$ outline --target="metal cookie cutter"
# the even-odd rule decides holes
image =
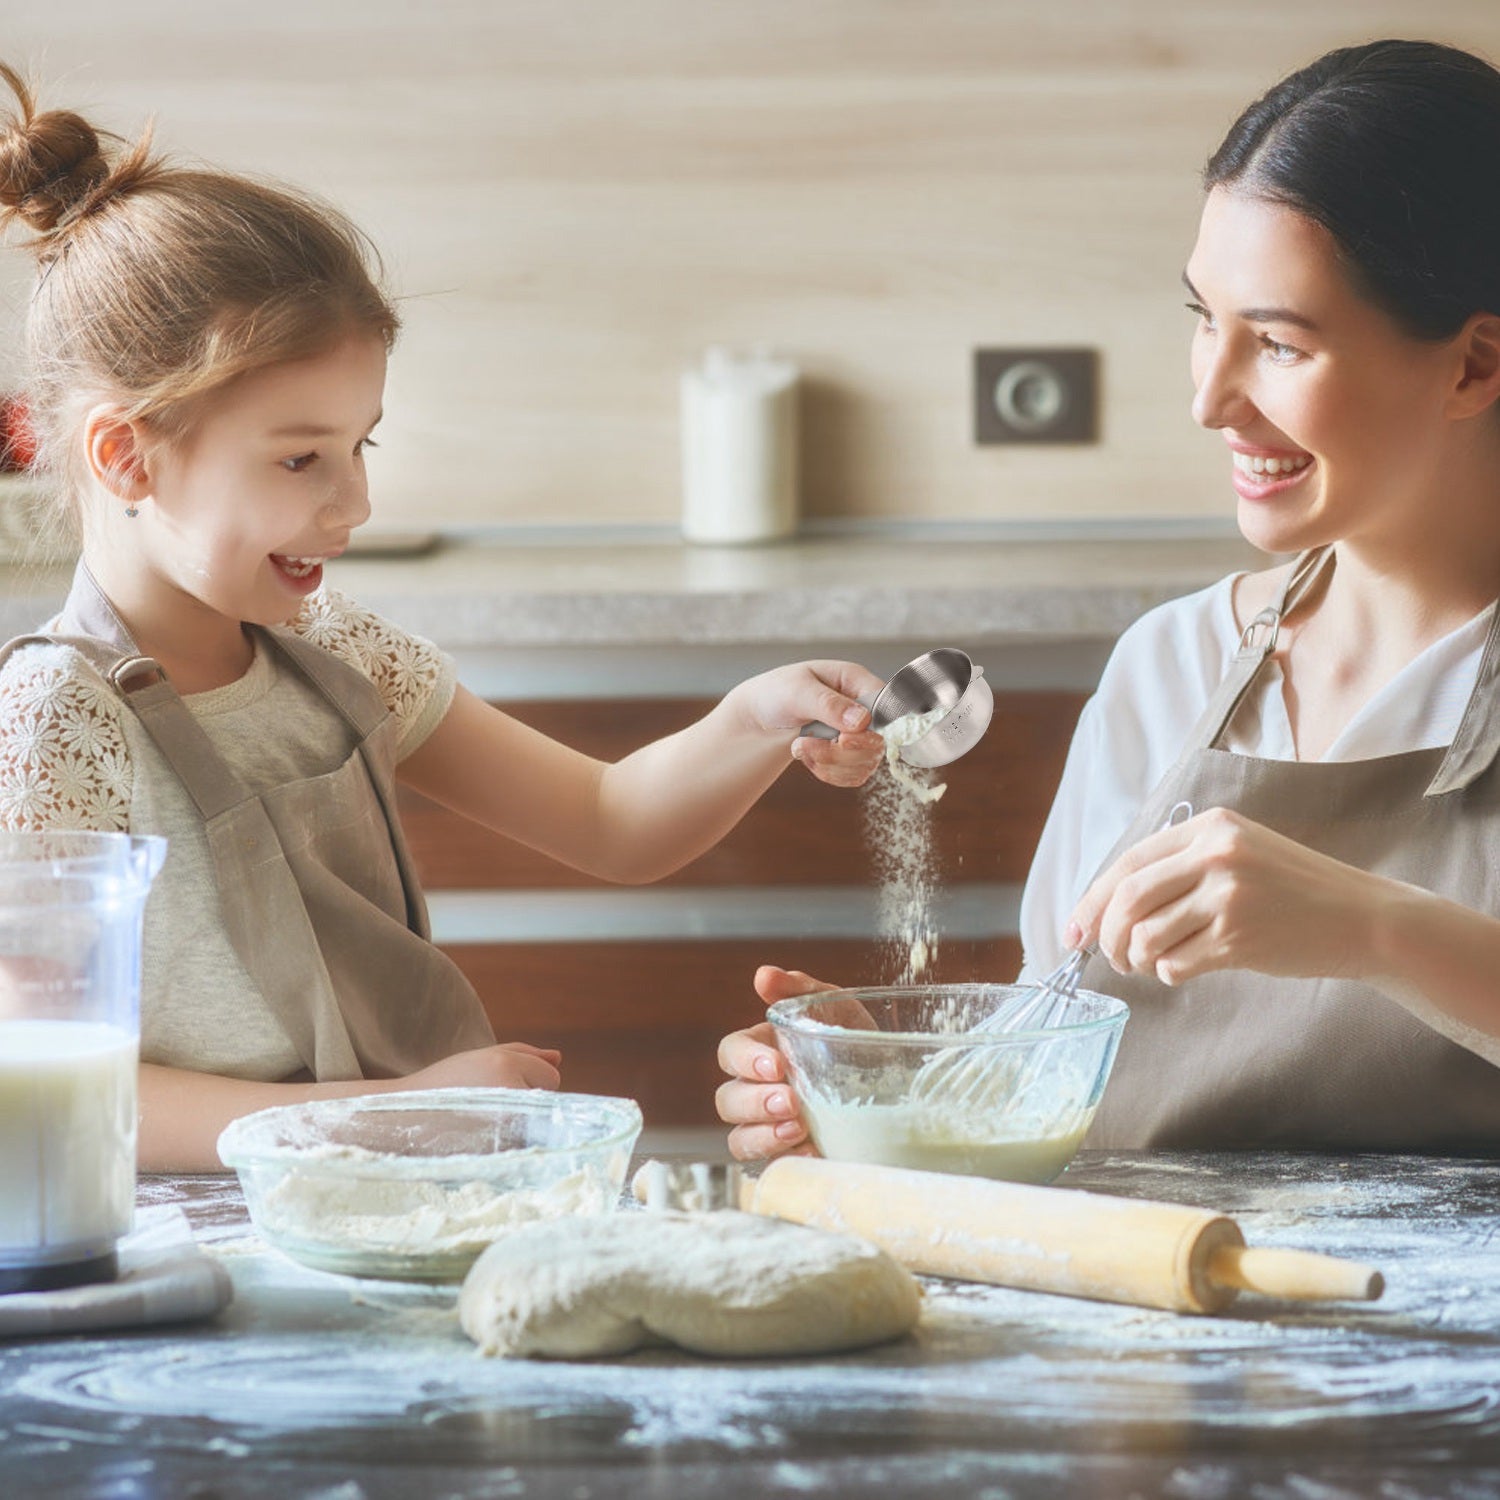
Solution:
[[[648,1211],[673,1210],[695,1212],[740,1208],[753,1182],[736,1163],[674,1162],[651,1159],[644,1162],[633,1177],[631,1187],[634,1196]]]

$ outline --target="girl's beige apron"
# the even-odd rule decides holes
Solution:
[[[395,722],[372,683],[347,664],[284,628],[255,629],[259,647],[274,650],[317,689],[348,730],[348,755],[333,771],[254,795],[235,775],[154,661],[140,655],[119,617],[81,563],[55,633],[10,642],[5,653],[31,640],[64,644],[78,651],[121,695],[179,777],[201,813],[215,869],[223,917],[235,952],[291,1038],[310,1076],[319,1080],[395,1077],[459,1051],[492,1044],[495,1038],[477,996],[457,967],[430,942],[426,910],[395,807]]]
[[[1335,979],[1287,979],[1240,971],[1212,973],[1171,989],[1146,976],[1118,976],[1096,955],[1085,970],[1081,986],[1125,998],[1132,1008],[1116,1064],[1086,1144],[1111,1148],[1264,1146],[1494,1152],[1500,1148],[1500,1069],[1444,1036],[1365,983]],[[1217,748],[1224,730],[1275,645],[1280,620],[1308,590],[1329,554],[1315,551],[1298,560],[1281,599],[1247,627],[1232,665],[1175,765],[1162,780],[1101,868],[1164,822],[1175,803],[1228,808],[1340,861],[1442,894],[1468,907],[1500,915],[1500,703],[1500,609],[1490,629],[1475,687],[1451,747],[1343,763],[1266,761]]]

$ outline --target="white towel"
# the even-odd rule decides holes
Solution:
[[[0,1338],[27,1337],[206,1318],[216,1315],[232,1298],[232,1284],[224,1267],[197,1247],[184,1212],[175,1206],[165,1205],[139,1210],[134,1230],[118,1243],[119,1275],[114,1281],[58,1290],[0,1295]]]

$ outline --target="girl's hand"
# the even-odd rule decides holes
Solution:
[[[770,1021],[725,1036],[717,1049],[720,1068],[732,1079],[718,1088],[715,1101],[719,1118],[732,1126],[728,1139],[729,1151],[738,1160],[768,1159],[783,1154],[816,1155],[800,1116],[798,1101],[788,1082],[784,1060],[777,1047]],[[754,986],[759,997],[768,1005],[780,999],[837,988],[802,973],[764,965],[755,973]]]
[[[884,685],[881,679],[855,663],[825,660],[801,663],[767,672],[738,685],[731,694],[752,731],[790,737],[790,752],[819,779],[834,786],[856,787],[868,780],[884,755],[884,740],[868,728],[870,713],[858,700],[862,697],[872,699]],[[841,731],[836,742],[798,734],[803,725],[817,720]]]
[[[1152,974],[1169,987],[1212,970],[1239,969],[1295,977],[1364,976],[1377,947],[1369,934],[1389,882],[1309,849],[1228,809],[1212,809],[1142,839],[1095,880],[1076,908],[1064,939],[1072,947],[1095,941],[1117,973]]]
[[[489,1046],[454,1054],[400,1080],[394,1087],[399,1090],[450,1087],[495,1087],[556,1090],[560,1083],[560,1051],[517,1042]]]

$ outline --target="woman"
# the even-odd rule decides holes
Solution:
[[[1080,723],[1027,886],[1022,923],[1030,972],[1045,972],[1070,946],[1098,944],[1081,983],[1128,999],[1132,1016],[1089,1143],[1108,1147],[1252,1145],[1482,1152],[1500,1147],[1500,618],[1500,72],[1462,51],[1426,43],[1386,41],[1332,52],[1283,81],[1243,114],[1208,163],[1202,225],[1185,274],[1193,315],[1194,419],[1223,439],[1242,533],[1265,551],[1298,555],[1292,565],[1234,578],[1148,614],[1123,636]],[[809,1147],[767,1025],[725,1038],[719,1108],[741,1158]],[[807,976],[761,969],[756,988],[767,1001],[814,986]],[[1169,809],[1185,800],[1198,814],[1163,828]]]

